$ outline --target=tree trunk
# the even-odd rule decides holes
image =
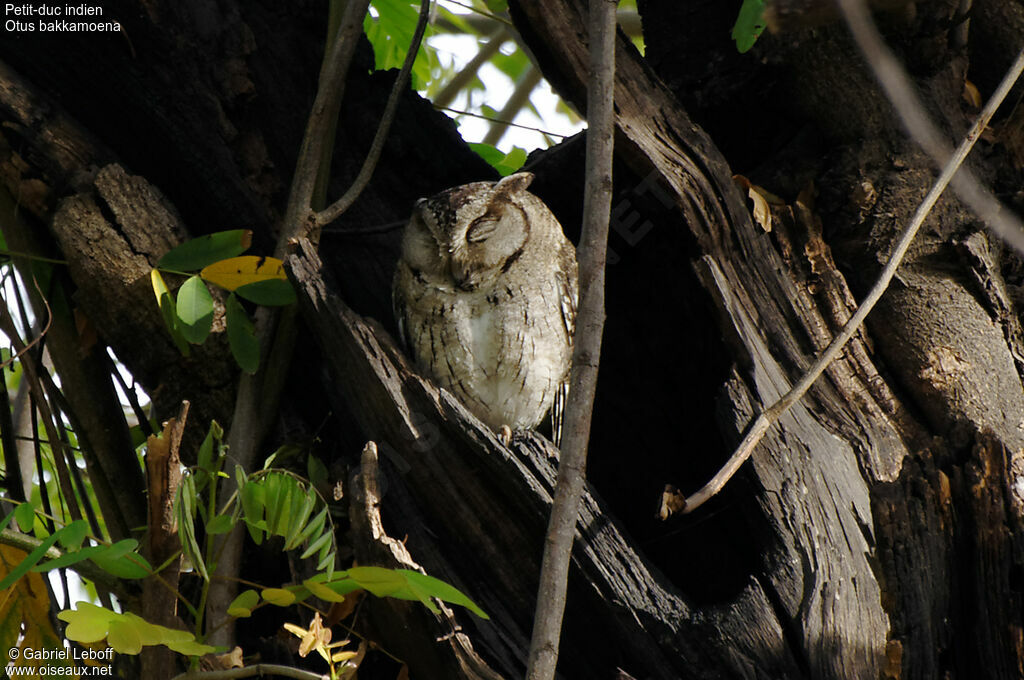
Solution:
[[[812,25],[764,36],[743,56],[728,39],[735,3],[642,0],[647,59],[621,39],[618,56],[616,166],[605,339],[588,468],[591,481],[579,527],[559,671],[564,678],[1016,678],[1024,668],[1024,392],[1020,308],[1024,261],[1001,247],[953,196],[940,202],[878,309],[810,394],[777,425],[722,494],[695,514],[658,521],[655,507],[666,484],[692,492],[715,472],[758,412],[787,390],[852,313],[933,178],[929,161],[908,142],[841,24]],[[196,429],[231,412],[235,376],[223,342],[188,362],[174,354],[146,291],[148,266],[183,234],[246,227],[269,253],[313,92],[326,14],[320,3],[148,2],[110,2],[125,35],[6,36],[0,44],[0,176],[38,238],[34,248],[65,258],[74,301],[167,414],[188,397]],[[541,437],[526,437],[507,448],[453,399],[413,372],[390,338],[389,284],[400,232],[355,233],[405,219],[415,198],[490,175],[439,112],[409,93],[369,191],[324,237],[319,254],[305,248],[288,261],[308,333],[293,362],[293,383],[272,443],[311,436],[333,409],[317,451],[350,486],[353,550],[361,563],[418,566],[467,592],[492,616],[484,622],[461,610],[435,615],[394,602],[367,600],[370,630],[420,678],[512,678],[523,673],[556,452]],[[960,0],[904,4],[877,17],[912,74],[929,111],[955,141],[976,111],[962,97],[966,77],[987,95],[1021,44],[1024,13],[1016,0],[976,3],[965,43]],[[510,2],[514,21],[550,82],[581,111],[586,78],[585,2]],[[360,164],[393,74],[367,75],[370,55],[362,48],[343,104],[332,191],[343,189]],[[576,138],[531,158],[534,186],[575,239],[582,202],[582,146]],[[1023,208],[1020,113],[998,118],[971,166],[1013,210]],[[753,220],[735,173],[781,197],[767,231]],[[369,438],[377,443],[380,460],[357,456]],[[242,648],[255,649],[258,633],[242,629]],[[386,537],[404,539],[405,556]]]

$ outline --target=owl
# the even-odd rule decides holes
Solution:
[[[557,444],[568,386],[577,300],[577,265],[575,251],[554,215],[539,198],[526,191],[534,176],[523,171],[494,182],[476,182],[452,188],[417,203],[403,236],[402,249],[393,282],[394,311],[402,339],[418,367],[455,396],[489,427],[508,436],[508,430],[534,429],[551,410],[553,436]]]

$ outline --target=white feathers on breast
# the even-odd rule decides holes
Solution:
[[[496,183],[480,182],[455,187],[418,203],[404,234],[402,252],[392,286],[396,318],[407,349],[420,368],[456,396],[485,423],[496,430],[506,425],[515,430],[535,428],[566,388],[571,358],[577,295],[577,267],[574,249],[554,216],[540,199],[526,191],[533,175],[519,172]]]

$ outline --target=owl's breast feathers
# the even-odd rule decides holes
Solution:
[[[416,281],[418,275],[403,262],[396,273],[395,292],[396,315],[407,347],[421,369],[433,376],[439,385],[454,393],[473,413],[495,430],[506,424],[514,429],[535,428],[551,407],[561,384],[566,380],[571,354],[571,334],[575,311],[575,268],[569,276],[552,272],[543,278],[527,277],[516,282],[502,278],[485,287],[465,292],[445,281]]]

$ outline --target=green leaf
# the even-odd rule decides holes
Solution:
[[[268,512],[268,524],[272,533],[278,536],[285,536],[290,525],[293,503],[296,493],[300,493],[295,480],[289,476],[281,475],[280,483],[280,493],[276,505],[276,510],[272,524]]]
[[[324,573],[317,574],[308,580],[317,583],[322,583],[325,587],[329,588],[338,595],[346,595],[357,590],[363,589],[362,585],[347,576],[348,571],[343,571],[335,574],[331,577]],[[309,587],[308,583],[304,582],[305,586]]]
[[[35,510],[34,505],[30,502],[25,502],[17,505],[14,510],[14,515],[19,528],[22,533],[31,535],[33,531],[33,527],[35,516]]]
[[[8,573],[0,582],[0,591],[5,590],[23,576],[43,558],[47,550],[55,544],[59,537],[61,531],[57,531],[43,540],[39,546],[31,552]]]
[[[378,597],[390,596],[406,587],[407,579],[394,570],[381,567],[364,566],[362,567],[354,567],[347,570],[348,577],[364,589]]]
[[[271,604],[284,607],[289,606],[296,601],[296,595],[292,592],[286,589],[278,588],[266,588],[261,591],[262,598]]]
[[[318,552],[322,548],[329,545],[329,543],[332,537],[331,532],[325,532],[311,543],[300,557],[300,559],[305,559]]]
[[[212,327],[214,311],[213,299],[206,285],[199,276],[191,276],[181,287],[178,292],[176,310],[181,332],[185,339],[194,344],[201,344],[209,334]]]
[[[0,522],[0,531],[2,531],[10,524],[14,517],[14,513],[12,512],[3,518]]]
[[[107,550],[95,555],[90,558],[95,564],[105,571],[119,578],[130,579],[140,579],[145,578],[153,573],[152,567],[142,555],[134,551],[138,545],[138,541],[134,539],[124,539],[114,544]]]
[[[111,647],[119,654],[138,654],[142,648],[142,642],[138,627],[120,617],[110,622],[107,635],[107,644]]]
[[[373,0],[372,5],[378,16],[374,19],[368,12],[364,22],[364,32],[374,48],[375,67],[378,71],[401,67],[410,46],[418,18],[418,7],[405,0]],[[435,49],[421,49],[413,64],[412,79],[414,89],[422,89],[421,85],[430,80],[432,68],[438,61]],[[429,26],[425,35],[430,36],[433,32]]]
[[[269,306],[286,306],[296,302],[296,296],[290,281],[278,279],[268,279],[240,286],[233,292],[241,297],[254,303]]]
[[[294,598],[294,603],[299,603],[304,601],[311,596],[311,591],[303,585],[290,585],[285,588]]]
[[[261,528],[258,523],[262,521],[265,505],[265,488],[255,480],[247,480],[241,488],[240,494],[245,522],[251,537],[257,545],[261,544],[266,526],[264,522]]]
[[[193,634],[186,631],[153,624],[130,612],[117,613],[87,602],[78,602],[75,610],[63,610],[56,615],[59,619],[68,622],[65,634],[67,638],[84,644],[94,643],[106,638],[107,644],[117,652],[123,654],[138,654],[143,647],[162,644],[182,654],[200,655],[218,651],[215,647],[198,643]]]
[[[733,27],[731,37],[736,42],[738,53],[745,53],[751,49],[766,26],[764,20],[764,0],[744,0],[739,12],[737,20]]]
[[[194,476],[186,475],[179,486],[175,499],[175,511],[183,553],[204,580],[209,580],[209,575],[195,535],[195,508],[197,497]]]
[[[436,578],[411,570],[401,569],[397,571],[404,575],[411,588],[428,597],[435,597],[447,603],[464,606],[478,616],[484,619],[489,619],[488,615],[467,596],[453,586]]]
[[[197,466],[210,474],[214,474],[220,469],[220,465],[214,465],[215,459],[214,449],[217,444],[217,454],[220,453],[219,444],[223,435],[223,430],[216,421],[211,421],[211,425],[201,445],[197,455]]]
[[[157,266],[161,268],[180,271],[191,271],[198,270],[214,262],[239,255],[250,247],[253,233],[249,230],[231,230],[211,234],[187,241],[165,254],[159,261]]]
[[[312,579],[303,580],[303,585],[315,596],[327,602],[341,602],[345,599],[343,595],[321,582],[318,582]]]
[[[260,597],[258,593],[252,589],[247,589],[241,593],[232,601],[227,610],[227,615],[239,618],[245,618],[251,616],[253,609],[258,605]]]
[[[169,641],[165,643],[165,646],[180,654],[188,656],[202,656],[220,651],[220,648],[200,643],[194,639],[179,642],[175,641]]]
[[[291,550],[298,546],[301,541],[301,534],[315,507],[318,496],[310,489],[307,493],[294,496],[295,506],[289,526],[285,535],[285,550]]]
[[[281,511],[280,504],[280,498],[284,491],[281,483],[280,476],[274,472],[270,472],[254,483],[261,485],[264,490],[264,510],[268,533],[273,534],[277,519]]]
[[[74,610],[63,610],[57,614],[57,618],[70,624],[65,628],[65,635],[68,639],[85,644],[96,642],[105,638],[107,634],[111,620],[117,617],[116,613],[88,602],[79,601]]]
[[[312,521],[306,524],[299,537],[298,542],[300,543],[315,535],[319,536],[324,527],[329,508],[325,505]]]
[[[67,567],[91,558],[98,553],[106,551],[110,547],[105,546],[91,546],[72,552],[67,553],[58,558],[33,566],[32,571],[41,573],[49,571],[53,569]]]
[[[488,144],[480,143],[469,143],[470,148],[503,176],[509,175],[520,169],[526,161],[527,153],[525,149],[515,147],[507,154]]]
[[[310,454],[307,458],[307,477],[315,487],[326,486],[329,480],[327,468],[319,458]]]
[[[320,571],[327,570],[329,576],[333,571],[333,566],[336,560],[336,552],[333,550],[329,550],[330,546],[326,545],[320,550],[320,558],[317,565],[317,570]]]
[[[226,304],[226,329],[231,352],[235,360],[241,369],[250,374],[254,374],[259,367],[260,349],[254,326],[246,311],[233,292],[228,298]]]
[[[206,526],[207,533],[216,535],[229,532],[233,528],[235,523],[231,514],[222,514],[214,517]]]
[[[175,301],[158,270],[154,269],[151,272],[151,283],[166,327],[177,349],[186,357],[190,355],[190,347],[181,332],[179,321],[177,315]]]
[[[89,522],[84,519],[73,521],[73,522],[64,527],[59,536],[59,542],[62,547],[67,550],[77,550],[82,544],[89,531]]]

